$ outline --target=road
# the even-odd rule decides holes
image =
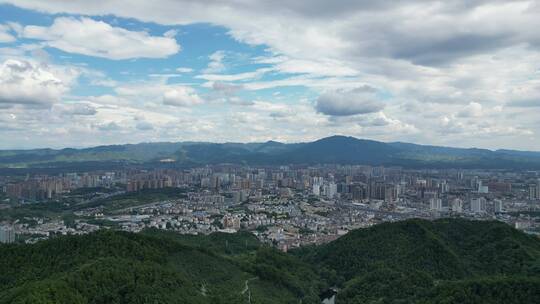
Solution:
[[[245,286],[242,292],[241,293],[243,296],[247,291],[248,295],[248,303],[251,304],[251,292],[249,288],[249,282],[258,278],[259,277],[252,277],[254,278],[247,279],[245,282]]]

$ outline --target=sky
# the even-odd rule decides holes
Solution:
[[[387,0],[372,1],[354,0],[257,1],[253,0],[70,0],[0,0],[0,149],[59,148],[162,141],[260,142],[271,140],[286,142],[305,142],[336,134],[383,141],[398,141],[422,144],[499,149],[540,150],[540,1],[457,0],[453,1]]]

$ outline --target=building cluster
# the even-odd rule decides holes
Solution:
[[[99,187],[111,188],[115,190],[79,203],[92,205],[74,212],[75,223],[68,227],[53,219],[40,219],[41,223],[33,226],[15,226],[16,233],[31,233],[35,235],[46,232],[66,234],[73,233],[87,233],[96,229],[113,227],[136,232],[146,228],[165,229],[187,234],[205,234],[217,231],[232,232],[242,229],[251,231],[261,239],[283,249],[333,240],[353,229],[367,227],[381,222],[417,218],[461,217],[474,219],[499,220],[530,233],[538,234],[540,230],[537,215],[540,208],[540,172],[533,171],[447,170],[417,170],[389,167],[327,165],[313,166],[277,166],[251,167],[231,165],[217,165],[186,169],[161,169],[151,170],[131,169],[118,172],[93,172],[52,176],[14,177],[12,181],[4,179],[4,191],[8,196],[23,199],[45,200],[55,197],[69,196],[73,189]],[[127,193],[131,195],[169,188],[176,189],[184,194],[182,197],[145,201],[115,211],[106,205],[96,206],[96,202],[105,197],[112,201],[119,194]],[[44,191],[40,196],[26,194],[29,189]],[[14,191],[14,187],[27,189]]]
[[[58,176],[38,175],[31,177],[26,175],[24,178],[18,177],[13,180],[5,183],[2,187],[3,192],[10,198],[30,201],[41,201],[56,198],[73,190],[81,188],[88,188],[103,187],[110,188],[116,183],[125,181],[125,172],[101,172],[99,173],[86,173],[82,174],[72,173],[61,174]]]

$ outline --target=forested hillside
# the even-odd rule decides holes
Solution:
[[[61,237],[31,245],[0,245],[0,303],[182,303],[246,303],[249,296],[254,299],[253,303],[296,303],[300,298],[305,303],[318,303],[318,292],[323,286],[318,277],[308,265],[291,256],[263,246],[250,234],[218,234],[207,237],[186,237],[154,231],[138,234],[109,231],[101,231],[90,235]]]
[[[434,221],[416,220],[381,224],[370,228],[353,231],[337,240],[322,246],[305,247],[286,254],[263,245],[251,233],[215,234],[204,236],[184,236],[165,231],[149,230],[136,234],[114,231],[102,231],[88,235],[60,237],[30,245],[0,245],[0,303],[249,303],[316,303],[320,303],[320,296],[331,287],[338,289],[335,303],[540,303],[540,240],[498,222],[481,222],[451,219]]]
[[[395,301],[423,303],[538,303],[540,299],[540,240],[536,237],[527,235],[501,222],[485,222],[451,219],[443,219],[438,221],[411,220],[394,223],[384,223],[368,229],[356,230],[327,245],[301,249],[295,253],[311,264],[318,265],[323,273],[333,273],[335,277],[335,284],[343,288],[337,296],[338,303],[391,303]]]

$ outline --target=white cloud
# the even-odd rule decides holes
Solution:
[[[204,71],[204,73],[216,73],[221,72],[226,69],[225,68],[225,63],[224,65],[223,61],[225,57],[225,51],[221,50],[220,50],[213,53],[209,56],[209,60],[210,60],[207,67]]]
[[[183,67],[179,67],[175,69],[177,72],[182,73],[189,73],[193,72],[193,69],[191,68]]]
[[[110,103],[122,108],[128,106],[144,109],[146,111],[151,110],[152,112],[161,113],[161,115],[169,114],[172,110],[170,107],[163,107],[163,105],[175,106],[184,111],[188,110],[192,106],[203,104],[204,100],[199,95],[195,89],[187,85],[175,84],[167,84],[166,78],[160,78],[150,81],[141,81],[129,83],[125,83],[115,88],[116,96],[112,95],[104,95],[92,100],[104,104]]]
[[[182,107],[188,107],[201,104],[204,102],[195,92],[192,88],[181,86],[176,86],[178,87],[171,88],[164,92],[163,97],[163,104],[168,105]]]
[[[51,66],[41,65],[28,61],[10,59],[3,62],[0,66],[0,104],[15,105],[49,106],[60,100],[61,96],[69,90],[70,82],[74,77],[68,77],[63,79]]]
[[[189,115],[186,108],[151,109],[157,114],[181,117],[183,129],[170,128],[169,136],[175,132],[193,140],[202,129],[210,139],[250,140],[271,138],[296,141],[311,139],[336,133],[392,140],[414,140],[420,143],[469,146],[529,148],[540,149],[540,123],[535,112],[530,107],[538,105],[540,46],[540,21],[537,1],[526,0],[510,1],[421,1],[417,0],[391,1],[350,1],[337,3],[328,1],[205,1],[155,0],[150,10],[145,1],[108,1],[95,5],[85,0],[60,1],[17,0],[9,1],[15,5],[52,13],[71,13],[92,16],[112,15],[172,26],[204,22],[227,28],[229,35],[239,41],[265,47],[265,55],[250,62],[268,66],[281,75],[270,80],[260,80],[251,72],[222,75],[229,62],[230,50],[222,50],[211,55],[208,70],[199,78],[208,80],[202,87],[227,89],[222,82],[240,82],[247,95],[257,95],[256,90],[298,86],[306,88],[303,93],[285,91],[270,103],[286,100],[290,103],[287,110],[266,111],[257,106],[257,101],[235,100],[245,105],[245,118],[236,120],[228,119],[230,109],[222,104],[205,103],[204,107],[222,106],[215,116],[211,111]],[[114,115],[120,116],[121,108],[131,106],[150,111],[150,105],[162,105],[164,93],[175,88],[170,84],[162,82],[146,86],[140,83],[119,84],[115,91],[119,96],[99,97],[119,105]],[[377,96],[362,96],[358,99],[343,98],[342,93],[364,85],[374,86],[385,93],[384,117],[378,116],[382,105]],[[247,126],[234,133],[225,127],[250,117],[261,124],[259,131]],[[322,96],[320,112],[310,103],[299,105],[301,99],[307,96],[311,99],[314,94]],[[392,133],[393,128],[406,130],[408,126],[416,126],[422,133]],[[0,56],[17,56],[15,49],[1,49]],[[302,115],[286,115],[287,111],[301,111]],[[112,115],[99,109],[97,116]],[[101,121],[121,121],[107,116]],[[152,120],[156,133],[161,126]],[[359,123],[357,115],[366,120]],[[510,142],[507,136],[515,136]]]
[[[67,17],[57,17],[50,27],[28,25],[24,27],[23,34],[25,38],[43,40],[46,45],[52,47],[71,53],[76,53],[91,56],[106,58],[116,60],[136,58],[163,58],[174,54],[180,51],[180,47],[173,37],[166,37],[152,36],[145,32],[130,31],[122,28],[112,26],[102,21],[98,21],[84,17],[79,18]]]
[[[165,37],[169,38],[173,38],[178,35],[178,31],[173,29],[167,31],[162,35]]]
[[[57,109],[62,115],[75,116],[91,116],[96,114],[97,112],[96,108],[92,105],[87,103],[70,103],[68,104],[59,104],[55,105],[55,109]]]
[[[478,117],[482,116],[483,112],[483,110],[482,105],[476,102],[471,102],[460,111],[458,113],[458,117]]]
[[[324,93],[318,97],[316,105],[317,111],[324,114],[334,116],[345,116],[378,112],[384,108],[384,103],[382,103],[376,95],[377,91],[373,88],[365,86],[366,87],[361,87],[351,90],[343,90],[329,91]]]

